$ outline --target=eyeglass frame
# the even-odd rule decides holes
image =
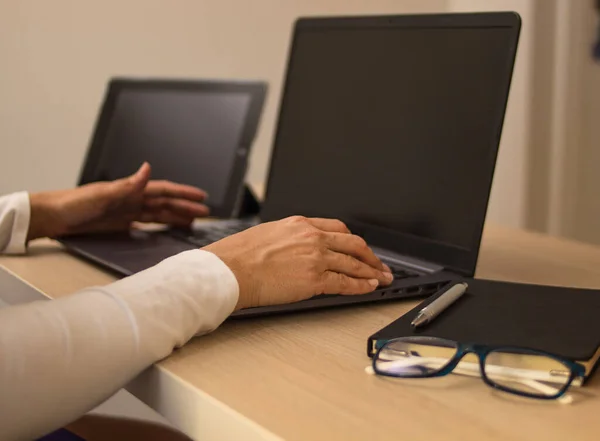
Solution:
[[[378,375],[395,378],[432,378],[445,376],[453,372],[465,355],[472,353],[478,357],[480,371],[480,375],[484,383],[493,388],[507,393],[530,398],[552,400],[561,398],[566,392],[577,377],[585,381],[585,367],[581,364],[560,356],[548,352],[526,347],[495,345],[486,345],[475,343],[464,343],[442,338],[427,336],[410,336],[391,339],[384,342],[377,350],[372,359],[372,370]],[[506,352],[517,351],[521,354],[544,356],[564,364],[571,371],[568,380],[555,395],[539,395],[505,387],[489,379],[484,369],[486,357],[491,353],[501,351]],[[411,340],[415,338],[449,342],[455,345],[456,351],[453,357],[441,368],[436,372],[432,372],[422,375],[397,375],[380,371],[376,366],[379,355],[386,346],[394,342]]]

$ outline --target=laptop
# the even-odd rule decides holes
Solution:
[[[395,280],[391,285],[360,296],[321,295],[293,304],[244,309],[234,315],[249,316],[351,304],[402,299],[432,294],[449,282],[474,275],[495,166],[520,30],[520,17],[514,13],[463,14],[301,18],[295,24],[264,201],[258,218],[217,221],[180,234],[179,243],[200,247],[259,222],[273,221],[297,214],[341,219],[373,248],[377,255],[394,270]],[[131,273],[138,263],[124,254],[116,258],[123,274]]]
[[[245,189],[244,185],[249,153],[257,130],[267,88],[266,84],[258,81],[254,82],[114,78],[109,83],[79,181],[80,185],[92,182],[118,179],[134,173],[145,160],[152,165],[152,179],[167,179],[201,188],[209,194],[207,202],[213,216],[224,218],[235,217],[240,214]]]
[[[214,217],[231,218],[256,214],[260,208],[254,192],[244,183],[250,151],[257,131],[267,89],[266,83],[259,81],[239,81],[115,78],[109,81],[79,180],[79,185],[122,178],[135,172],[145,160],[152,165],[152,179],[165,179],[202,188],[209,196],[206,203]],[[133,231],[124,234],[88,235],[61,238],[61,242],[71,251],[123,274],[129,274],[153,265],[172,254],[191,248],[185,244]],[[137,262],[135,268],[125,269],[113,260],[115,254]]]

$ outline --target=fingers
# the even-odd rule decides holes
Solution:
[[[150,178],[151,172],[151,168],[148,162],[144,162],[140,168],[132,175],[125,179],[129,181],[130,184],[134,187],[134,191],[141,190],[148,184]]]
[[[191,186],[163,180],[154,180],[148,182],[144,192],[144,196],[149,197],[166,197],[201,202],[205,200],[207,196],[206,192],[198,188]]]
[[[208,216],[210,211],[207,206],[199,203],[183,199],[178,199],[166,197],[157,197],[153,198],[148,198],[144,200],[144,211],[156,212],[164,210],[170,211],[178,215],[192,218],[199,217],[204,217]]]
[[[350,231],[345,224],[341,221],[336,219],[316,218],[307,218],[307,221],[315,227],[323,231],[329,232],[333,232],[349,234]]]
[[[323,272],[322,286],[322,294],[333,294],[356,295],[365,294],[371,292],[377,288],[378,284],[378,279],[369,279],[353,278],[341,273],[329,271]]]
[[[388,285],[393,281],[393,277],[391,273],[381,271],[349,255],[331,251],[325,253],[325,260],[328,270],[346,275],[353,278],[366,279],[376,279],[380,285]]]
[[[141,195],[149,181],[151,170],[150,165],[145,161],[140,168],[133,174],[127,177],[108,182],[100,182],[87,184],[87,188],[95,193],[94,201],[98,207],[103,203],[107,205],[109,209],[114,206],[119,204],[129,197],[137,194]]]
[[[391,273],[390,268],[381,262],[379,258],[375,255],[362,238],[352,235],[347,226],[341,221],[336,219],[316,218],[307,218],[308,222],[315,227],[328,233],[339,233],[336,235],[329,235],[329,245],[332,250],[351,255],[374,267],[382,270],[387,273]]]
[[[363,239],[356,235],[339,233],[327,233],[325,238],[327,245],[330,250],[349,255],[381,271],[390,272],[389,267],[385,266],[369,247]]]

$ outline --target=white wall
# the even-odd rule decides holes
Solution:
[[[0,0],[0,58],[2,65],[0,90],[0,193],[22,189],[38,190],[71,186],[75,184],[108,77],[115,75],[158,76],[204,78],[243,78],[266,79],[270,84],[270,92],[252,158],[249,181],[262,182],[265,175],[292,23],[297,16],[323,14],[401,13],[411,11],[444,11],[447,0],[110,0],[98,1],[60,0],[46,1],[24,0]]]

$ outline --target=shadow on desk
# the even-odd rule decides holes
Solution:
[[[467,377],[452,374],[442,378],[414,378],[410,379],[394,378],[379,376],[373,376],[374,381],[383,381],[391,388],[397,387],[400,393],[402,389],[410,388],[411,389],[444,391],[449,390],[459,390],[467,394],[473,393],[477,387],[485,388],[494,399],[502,400],[509,403],[518,403],[522,405],[535,406],[575,406],[591,399],[595,399],[595,395],[591,391],[585,387],[571,387],[566,393],[572,397],[572,402],[565,404],[561,403],[560,400],[545,400],[528,398],[506,393],[489,387],[479,378]]]
[[[96,415],[87,415],[67,426],[68,430],[87,441],[126,441],[133,440],[156,441],[191,441],[191,439],[181,432],[161,424],[145,421],[110,416]]]

